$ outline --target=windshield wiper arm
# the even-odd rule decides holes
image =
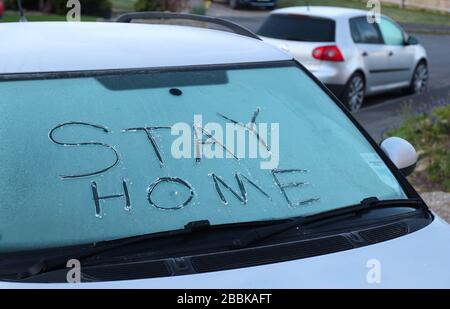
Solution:
[[[296,227],[303,227],[307,224],[335,217],[354,213],[356,214],[376,208],[407,207],[418,209],[427,209],[425,205],[421,200],[417,199],[389,200],[379,200],[375,197],[370,197],[363,200],[358,204],[341,208],[331,210],[308,216],[297,217],[288,222],[261,228],[247,231],[240,237],[233,240],[231,248],[236,249],[242,249],[261,242],[267,239]]]
[[[211,225],[209,221],[205,220],[190,222],[185,225],[183,229],[158,233],[147,234],[139,236],[112,241],[100,242],[89,247],[78,250],[71,253],[54,256],[42,259],[27,269],[25,272],[18,274],[19,279],[23,279],[47,272],[65,268],[68,260],[75,259],[81,261],[94,256],[113,250],[135,244],[162,238],[166,237],[186,235],[208,232],[214,228],[221,229],[233,228],[265,223],[269,224],[269,226],[255,228],[244,232],[242,236],[235,238],[232,242],[231,249],[242,249],[263,241],[290,229],[296,227],[302,227],[307,224],[337,216],[363,212],[374,208],[403,207],[410,207],[418,209],[427,209],[423,202],[417,199],[393,200],[385,200],[381,201],[374,197],[365,199],[359,204],[323,212],[314,215],[283,220],[261,221],[237,223],[222,225]]]
[[[99,254],[131,245],[165,237],[185,235],[197,233],[205,231],[211,228],[210,222],[207,220],[190,222],[185,225],[183,229],[158,233],[147,234],[120,240],[106,241],[92,244],[90,247],[80,249],[80,250],[65,254],[48,257],[42,259],[30,267],[24,272],[18,274],[18,279],[24,279],[47,272],[65,268],[68,260],[75,259],[81,261]]]
[[[201,220],[187,223],[183,229],[173,230],[164,232],[147,234],[127,238],[108,241],[104,241],[87,245],[82,248],[74,250],[68,253],[63,253],[42,258],[24,271],[17,274],[18,279],[24,279],[48,272],[65,268],[69,259],[76,259],[82,261],[100,254],[132,245],[169,237],[189,235],[197,235],[214,229],[218,230],[232,228],[243,228],[250,225],[269,224],[278,224],[281,222],[286,222],[286,220],[260,221],[251,222],[235,223],[220,225],[211,225],[209,220]]]

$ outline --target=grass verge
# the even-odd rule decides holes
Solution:
[[[450,26],[450,13],[444,13],[429,11],[421,9],[410,8],[402,9],[394,4],[387,4],[383,3],[381,6],[381,13],[388,16],[401,23],[408,23],[430,25],[441,25]],[[368,10],[366,5],[367,1],[355,0],[310,0],[309,2],[311,6],[316,6],[320,5],[327,6],[335,6],[353,8]],[[279,0],[278,7],[299,6],[305,6],[305,0]]]
[[[113,10],[128,11],[134,11],[134,6],[137,1],[138,0],[112,0],[113,8]]]
[[[31,12],[29,13],[27,12],[26,16],[29,22],[30,21],[66,21],[66,16],[64,15],[44,14],[39,14]],[[2,18],[0,18],[0,23],[3,22],[17,22],[19,21],[19,17],[18,13],[6,12]],[[96,21],[97,17],[87,16],[82,16],[82,21]]]
[[[434,108],[430,115],[423,114],[408,117],[398,129],[392,130],[385,133],[386,137],[393,136],[399,136],[411,142],[419,153],[419,162],[415,172],[410,177],[411,182],[420,191],[431,191],[438,190],[450,192],[450,105]]]

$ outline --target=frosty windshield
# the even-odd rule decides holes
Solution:
[[[406,198],[400,185],[370,144],[344,113],[319,86],[294,64],[275,66],[230,67],[174,70],[167,72],[130,72],[97,76],[1,81],[0,86],[0,201],[0,252],[61,246],[107,240],[182,228],[188,221],[207,220],[214,224],[276,219],[312,214],[357,203],[367,196],[375,196],[381,199]]]

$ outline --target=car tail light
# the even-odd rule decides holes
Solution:
[[[324,46],[318,47],[313,50],[312,55],[315,59],[326,61],[335,61],[337,62],[344,61],[342,54],[337,46],[333,45],[329,45],[331,46]]]

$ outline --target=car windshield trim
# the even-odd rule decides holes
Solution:
[[[65,71],[38,72],[20,73],[14,73],[0,74],[0,82],[5,81],[13,81],[36,80],[78,78],[96,77],[116,75],[141,74],[156,73],[181,72],[193,72],[225,69],[230,70],[260,68],[286,67],[297,66],[294,60],[276,60],[274,61],[269,61],[245,63],[221,64],[196,65],[184,66],[157,67],[139,68],[110,69],[98,70]]]
[[[223,64],[219,65],[178,67],[162,68],[136,69],[112,70],[73,72],[58,72],[59,77],[54,77],[55,78],[71,77],[71,74],[80,74],[84,77],[92,77],[88,73],[107,75],[112,75],[113,72],[117,74],[130,74],[154,72],[189,71],[193,72],[197,71],[223,68],[224,69],[237,69],[260,68],[287,67],[295,67],[299,69],[311,79],[342,111],[348,119],[371,146],[374,151],[378,154],[382,161],[387,166],[407,198],[414,198],[421,199],[413,187],[409,184],[401,173],[388,158],[386,154],[381,149],[377,143],[373,140],[367,132],[358,122],[338,99],[311,73],[295,60],[279,61],[256,63]],[[30,74],[25,78],[26,74],[20,74],[23,79],[19,80],[40,79],[47,79],[53,76],[48,73],[43,73],[38,75]],[[0,84],[2,79],[0,74]]]

